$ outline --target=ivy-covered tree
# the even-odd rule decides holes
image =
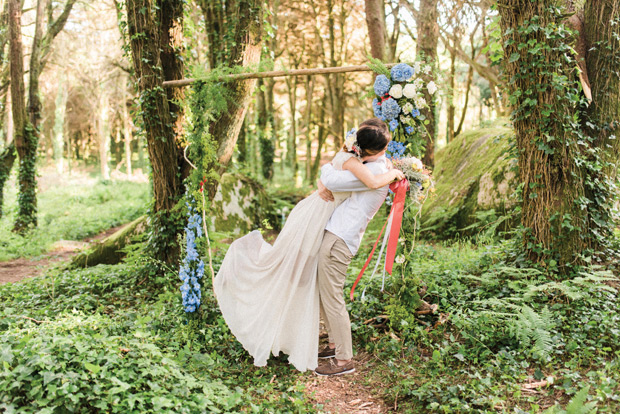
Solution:
[[[142,118],[152,170],[153,193],[154,197],[151,225],[150,251],[153,255],[169,264],[175,264],[179,254],[179,249],[176,239],[182,228],[181,218],[174,214],[174,209],[184,192],[181,180],[189,174],[189,167],[183,157],[182,135],[183,111],[179,101],[183,98],[182,88],[172,88],[165,90],[162,85],[164,81],[182,79],[184,74],[182,54],[183,26],[183,0],[127,0],[126,5],[128,32],[134,69],[138,80],[139,98]]]
[[[613,223],[614,182],[620,145],[619,135],[620,105],[620,4],[615,0],[588,1],[583,9],[572,11],[570,1],[500,0],[499,7],[504,43],[504,68],[508,81],[513,109],[512,118],[516,134],[516,147],[522,198],[521,221],[523,228],[523,245],[528,259],[553,269],[557,266],[567,274],[574,265],[580,264],[597,254],[601,256],[607,255]],[[578,68],[584,60],[587,74],[580,77]],[[576,55],[574,51],[577,44],[584,44],[588,47],[576,47],[582,54]],[[588,102],[587,95],[591,87],[592,102]],[[572,15],[570,22],[565,17]]]
[[[51,0],[37,0],[36,5],[35,30],[30,57],[29,71],[28,106],[25,106],[25,95],[21,25],[22,2],[18,0],[10,0],[9,5],[10,53],[10,63],[12,110],[15,128],[15,136],[14,140],[19,158],[19,179],[18,212],[14,228],[19,233],[37,225],[36,168],[36,157],[39,138],[38,124],[41,117],[41,104],[39,94],[39,78],[44,67],[54,38],[58,35],[65,25],[71,10],[76,0],[67,0],[60,15],[55,19]],[[44,27],[47,19],[47,28]]]
[[[7,101],[9,82],[9,78],[8,61],[5,57],[5,47],[9,41],[8,22],[9,13],[8,12],[8,3],[5,2],[0,13],[0,60],[1,64],[0,71],[0,96],[2,96],[2,102],[0,108],[4,109]],[[7,136],[7,140],[4,143],[4,147],[0,153],[0,218],[2,218],[3,212],[3,205],[4,187],[12,169],[16,156],[16,152],[14,142],[11,137]],[[0,128],[1,126],[3,117],[0,117]]]
[[[420,6],[416,21],[418,28],[418,47],[417,54],[428,64],[430,64],[434,71],[436,69],[438,37],[439,37],[437,20],[438,18],[437,0],[420,0]],[[429,108],[421,110],[423,114],[429,122],[427,126],[427,134],[425,138],[425,150],[423,160],[424,164],[431,168],[434,166],[434,160],[436,127],[436,119],[435,110],[436,106],[434,98],[426,88],[423,93]],[[434,74],[431,73],[427,74],[422,74],[421,77],[426,84],[433,78]]]
[[[239,66],[256,67],[260,61],[261,53],[261,36],[264,9],[264,2],[257,0],[199,0],[198,3],[204,15],[208,42],[208,61],[211,69],[224,67],[228,68]],[[210,125],[209,132],[215,141],[217,156],[217,171],[222,173],[230,161],[241,129],[252,94],[256,87],[257,79],[245,79],[226,82],[228,101],[228,108],[220,113],[218,119]],[[214,197],[217,187],[217,181],[210,181],[206,189],[210,197]]]

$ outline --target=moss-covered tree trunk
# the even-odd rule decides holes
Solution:
[[[126,4],[127,9],[128,31],[131,41],[132,58],[137,79],[142,113],[149,157],[152,168],[152,174],[154,201],[151,225],[152,236],[149,241],[152,255],[170,264],[175,264],[179,254],[176,238],[182,227],[179,219],[175,217],[173,210],[183,193],[182,182],[182,172],[188,168],[183,166],[182,155],[177,139],[180,132],[182,117],[178,104],[172,101],[181,91],[165,91],[162,86],[163,81],[179,79],[183,77],[183,68],[178,49],[181,43],[182,29],[182,1],[128,0]]]
[[[264,87],[264,83],[262,79],[259,79],[258,83],[256,105],[257,118],[258,136],[260,146],[261,162],[261,169],[263,177],[270,180],[273,176],[274,149],[273,145],[272,134],[276,132],[271,128],[274,114],[269,112],[267,103],[268,99],[267,95],[269,91]]]
[[[439,34],[438,19],[438,0],[420,0],[420,5],[419,12],[417,16],[418,36],[418,47],[417,54],[434,69],[436,68],[438,38]],[[423,159],[424,164],[431,168],[434,166],[434,154],[436,127],[435,129],[436,119],[435,102],[433,97],[426,88],[423,91],[424,97],[430,108],[423,109],[422,113],[430,123],[426,126],[428,133],[425,138],[425,153]],[[434,77],[432,72],[428,74],[421,74],[421,78],[427,83]]]
[[[524,248],[530,260],[554,266],[556,262],[568,269],[571,265],[580,263],[583,255],[601,250],[610,231],[611,204],[611,188],[602,184],[607,178],[599,172],[602,154],[606,151],[605,145],[619,128],[611,121],[618,118],[619,105],[618,44],[618,26],[611,24],[612,20],[620,18],[616,1],[588,2],[585,12],[587,43],[598,50],[589,52],[587,60],[593,91],[597,90],[593,105],[588,110],[584,105],[585,99],[579,99],[578,79],[576,75],[577,62],[570,52],[574,41],[562,21],[563,1],[550,2],[539,0],[502,0],[500,4],[501,28],[504,35],[505,69],[511,94],[520,179],[523,183],[521,221],[525,229]],[[594,129],[580,127],[576,119],[585,120],[590,115],[588,125],[597,125]]]
[[[199,4],[205,16],[205,21],[209,46],[209,60],[211,68],[222,66],[228,67],[241,66],[254,66],[259,63],[261,54],[261,35],[264,3],[257,0],[200,0]],[[230,81],[226,85],[230,92],[228,108],[217,120],[210,125],[209,131],[216,143],[217,169],[219,173],[223,172],[230,161],[241,129],[252,94],[256,86],[256,79]],[[207,191],[210,197],[214,197],[218,184],[215,180],[207,184]]]
[[[10,70],[12,111],[14,126],[14,141],[19,157],[19,179],[18,214],[14,227],[15,231],[21,232],[37,224],[36,207],[36,180],[35,176],[36,138],[28,121],[25,103],[25,92],[23,62],[23,50],[21,30],[21,0],[10,0],[9,5]]]

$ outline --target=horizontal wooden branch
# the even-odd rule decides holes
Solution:
[[[304,69],[286,70],[233,74],[223,75],[215,79],[219,80],[235,80],[282,77],[287,76],[296,76],[315,75],[339,73],[372,71],[372,69],[365,65],[360,65],[358,66],[330,67],[324,68]],[[163,87],[181,87],[186,86],[201,79],[190,78],[186,79],[167,81],[163,81]],[[385,64],[388,68],[395,65],[396,63]]]

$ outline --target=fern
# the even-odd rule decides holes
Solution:
[[[382,74],[390,78],[390,71],[387,67],[381,60],[368,56],[369,61],[367,65],[372,71],[378,74]]]
[[[596,402],[594,401],[587,403],[586,402],[589,390],[589,386],[586,386],[575,395],[571,400],[567,406],[565,410],[556,405],[550,408],[543,412],[543,414],[593,414],[597,413]]]

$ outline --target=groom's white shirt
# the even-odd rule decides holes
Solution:
[[[331,164],[324,165],[321,169],[321,180],[325,187],[333,192],[346,192],[351,191],[352,195],[343,202],[336,208],[327,224],[326,229],[343,240],[353,255],[357,253],[362,238],[368,224],[382,205],[388,193],[388,185],[378,189],[368,189],[352,172],[336,170]],[[382,174],[388,172],[385,156],[381,156],[375,161],[364,164],[374,175]]]

